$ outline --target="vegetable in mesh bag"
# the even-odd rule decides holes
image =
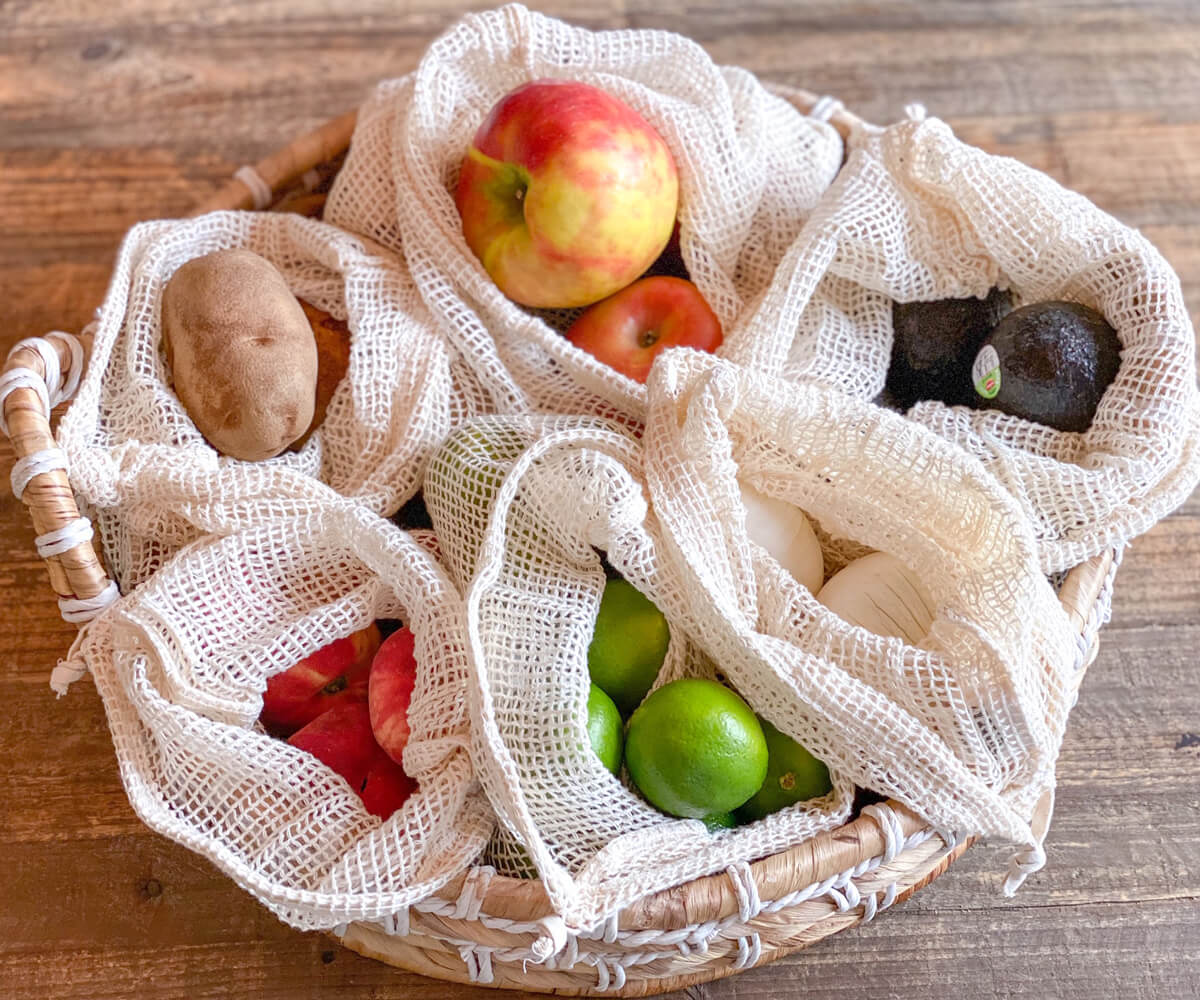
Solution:
[[[673,352],[663,358],[650,381],[648,418],[642,444],[649,499],[663,534],[662,547],[698,620],[713,624],[696,638],[739,690],[750,691],[763,712],[804,726],[806,747],[857,785],[896,798],[941,830],[989,836],[1022,846],[1022,872],[1036,867],[1043,833],[1030,828],[1035,808],[1049,797],[1080,656],[1067,614],[1040,567],[1035,538],[1018,505],[976,458],[898,414],[826,388],[771,379],[695,353]],[[919,580],[935,605],[932,626],[919,644],[874,634],[835,616],[763,551],[743,545],[736,477],[809,513],[827,534],[896,556]]]
[[[383,921],[434,892],[478,857],[492,830],[494,818],[475,780],[468,753],[461,599],[425,544],[359,506],[310,503],[283,517],[188,545],[142,585],[82,631],[71,654],[91,669],[105,706],[130,803],[147,825],[209,859],[286,922],[303,929],[328,929],[352,920]],[[348,782],[309,753],[269,736],[256,724],[267,680],[317,650],[381,617],[402,618],[415,633],[417,676],[408,717],[411,735],[403,757],[404,770],[419,786],[385,821],[371,814]]]
[[[715,677],[725,664],[706,655],[705,638],[714,625],[703,620],[669,557],[655,511],[647,503],[640,443],[614,423],[587,417],[482,417],[459,428],[430,463],[424,494],[450,570],[465,591],[471,668],[470,700],[474,757],[482,782],[505,830],[491,855],[514,872],[537,871],[555,908],[572,927],[586,928],[644,895],[788,847],[846,821],[854,789],[834,770],[832,792],[773,813],[758,823],[713,835],[699,819],[675,819],[655,809],[613,775],[592,751],[587,733],[588,651],[606,578],[601,551],[610,565],[662,610],[671,625],[671,640],[657,686],[685,677]],[[755,710],[770,666],[760,664],[761,680],[745,669],[735,687]],[[807,736],[778,705],[768,718],[793,739]]]
[[[483,400],[478,386],[435,326],[403,264],[388,251],[320,222],[282,213],[217,212],[194,219],[143,223],[126,235],[95,329],[91,361],[76,399],[60,425],[58,437],[67,454],[80,503],[99,521],[108,565],[126,591],[146,578],[171,554],[200,535],[195,523],[181,512],[181,505],[200,498],[219,475],[227,497],[276,498],[282,514],[288,502],[310,494],[304,479],[329,486],[380,513],[391,513],[417,489],[429,453],[457,421],[476,412]],[[349,325],[348,372],[331,396],[321,424],[294,449],[259,462],[241,462],[219,455],[202,436],[175,392],[163,340],[161,303],[165,286],[183,264],[228,247],[252,250],[278,268],[291,293]],[[236,416],[251,419],[247,407]],[[273,397],[267,406],[286,402]]]
[[[668,146],[678,169],[680,245],[687,271],[719,318],[725,338],[721,353],[746,361],[762,349],[761,340],[785,337],[800,319],[776,266],[842,163],[842,140],[827,122],[808,117],[742,69],[716,66],[698,45],[671,32],[636,30],[592,32],[513,6],[467,16],[432,44],[415,72],[406,78],[382,82],[360,111],[351,150],[326,203],[325,218],[402,252],[435,321],[471,364],[497,412],[592,412],[636,422],[644,409],[645,389],[561,338],[576,311],[523,309],[505,297],[467,246],[453,196],[464,157],[489,108],[515,87],[543,77],[591,84],[624,102],[651,124]]]
[[[995,286],[1010,291],[1016,306],[1066,299],[1097,310],[1115,330],[1121,346],[1119,367],[1085,431],[1059,430],[993,409],[917,402],[906,415],[971,452],[1016,499],[1036,538],[1044,572],[1065,571],[1108,549],[1119,548],[1183,502],[1200,479],[1200,396],[1196,387],[1195,334],[1175,273],[1144,237],[1035,169],[961,143],[943,122],[918,116],[883,129],[863,127],[850,137],[847,162],[779,267],[793,275],[792,305],[803,310],[802,322],[784,350],[769,340],[755,367],[767,375],[844,384],[845,354],[822,349],[822,337],[836,329],[847,343],[858,345],[853,364],[856,395],[870,399],[884,387],[892,335],[892,304],[987,296]]]

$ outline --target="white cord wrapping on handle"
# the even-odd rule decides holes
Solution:
[[[21,339],[9,353],[9,358],[14,353],[22,349],[30,349],[38,353],[42,360],[45,373],[44,379],[52,407],[60,402],[59,393],[61,385],[61,368],[58,353],[52,344],[46,339],[38,337]]]
[[[32,388],[39,396],[46,419],[49,420],[52,405],[45,380],[34,370],[20,366],[11,369],[0,375],[0,428],[6,436],[12,437],[3,411],[8,396],[18,388]]]
[[[0,428],[7,436],[11,436],[4,413],[4,404],[9,394],[19,388],[32,388],[39,396],[47,421],[53,408],[73,396],[81,380],[84,364],[84,349],[77,337],[63,331],[52,331],[43,338],[27,338],[20,341],[9,351],[8,358],[23,349],[33,350],[41,357],[45,372],[44,376],[25,366],[18,366],[0,375]],[[60,341],[68,346],[72,358],[67,371],[63,373],[58,352],[51,341]]]
[[[63,380],[54,404],[72,399],[76,392],[82,378],[84,366],[84,348],[78,337],[64,331],[55,330],[47,333],[45,340],[49,342],[59,341],[67,345],[71,356],[69,367],[63,375]],[[93,322],[89,327],[95,327]],[[84,333],[89,332],[86,327]]]
[[[17,459],[13,466],[10,476],[10,480],[14,497],[20,500],[29,484],[35,477],[47,472],[67,469],[66,454],[60,449],[56,447],[34,452],[27,456]]]
[[[44,559],[60,555],[93,538],[94,534],[91,522],[88,518],[80,516],[57,528],[36,537],[35,542],[39,556]]]
[[[58,602],[63,619],[69,623],[80,624],[91,620],[116,600],[120,596],[116,581],[109,580],[108,584],[99,594],[89,598],[73,598],[60,597]]]
[[[828,95],[824,95],[818,98],[809,112],[807,117],[820,121],[827,122],[835,114],[845,108],[842,102]]]
[[[270,187],[253,166],[249,165],[244,165],[234,172],[233,177],[245,185],[249,190],[253,199],[253,205],[256,210],[262,210],[269,206],[273,197],[273,193]]]

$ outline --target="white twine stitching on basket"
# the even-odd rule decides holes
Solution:
[[[63,619],[70,623],[82,623],[92,620],[102,611],[117,600],[120,595],[116,582],[110,579],[104,589],[98,594],[90,598],[60,597],[58,603]]]
[[[726,868],[726,873],[732,884],[739,906],[739,919],[743,922],[747,922],[759,913],[762,908],[756,883],[748,863],[741,861]]]
[[[84,354],[82,345],[76,337],[63,331],[52,331],[43,338],[26,338],[20,341],[9,351],[8,359],[21,349],[32,349],[42,358],[45,374],[40,376],[34,369],[23,366],[14,367],[0,376],[0,429],[11,437],[4,411],[4,405],[9,394],[19,388],[30,388],[36,392],[41,402],[45,417],[49,420],[52,408],[73,397],[82,376]],[[61,341],[68,346],[71,356],[65,383],[57,350],[52,345],[51,340]]]
[[[0,428],[6,436],[11,436],[4,410],[6,400],[12,392],[20,388],[33,389],[39,397],[45,417],[49,420],[52,405],[45,380],[35,371],[22,366],[18,366],[7,371],[0,375]]]
[[[66,471],[68,467],[65,453],[59,448],[55,447],[36,451],[15,461],[10,474],[10,481],[14,497],[20,500],[29,484],[38,475],[58,470]]]
[[[80,516],[57,528],[36,537],[35,544],[39,556],[44,559],[60,555],[92,539],[94,534],[90,519]]]
[[[474,921],[478,919],[483,899],[496,872],[494,867],[485,865],[472,868],[467,873],[451,916],[455,919]]]
[[[274,196],[270,186],[261,176],[252,165],[244,165],[233,172],[233,177],[246,186],[252,196],[254,209],[261,210],[269,206]]]
[[[459,946],[459,952],[471,982],[487,985],[494,981],[494,977],[492,965],[492,953],[493,949],[482,945],[472,943]]]
[[[824,95],[818,98],[809,112],[807,117],[820,121],[827,122],[835,114],[844,109],[844,104],[839,100],[828,95]]]

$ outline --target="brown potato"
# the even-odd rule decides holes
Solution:
[[[220,453],[250,462],[275,456],[307,432],[314,416],[318,365],[315,339],[302,307],[272,263],[248,249],[221,250],[189,261],[177,270],[165,288],[162,301],[162,331],[168,364],[172,369],[175,392],[199,431]]]

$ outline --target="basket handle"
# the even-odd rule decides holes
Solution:
[[[45,337],[20,340],[10,352],[0,379],[0,428],[10,437],[17,457],[10,475],[14,494],[27,506],[35,529],[38,554],[45,560],[64,620],[79,624],[93,619],[119,596],[117,586],[107,573],[92,543],[94,533],[90,519],[81,516],[68,478],[66,456],[57,445],[50,428],[50,410],[74,395],[84,371],[90,336],[78,337],[56,330]]]

